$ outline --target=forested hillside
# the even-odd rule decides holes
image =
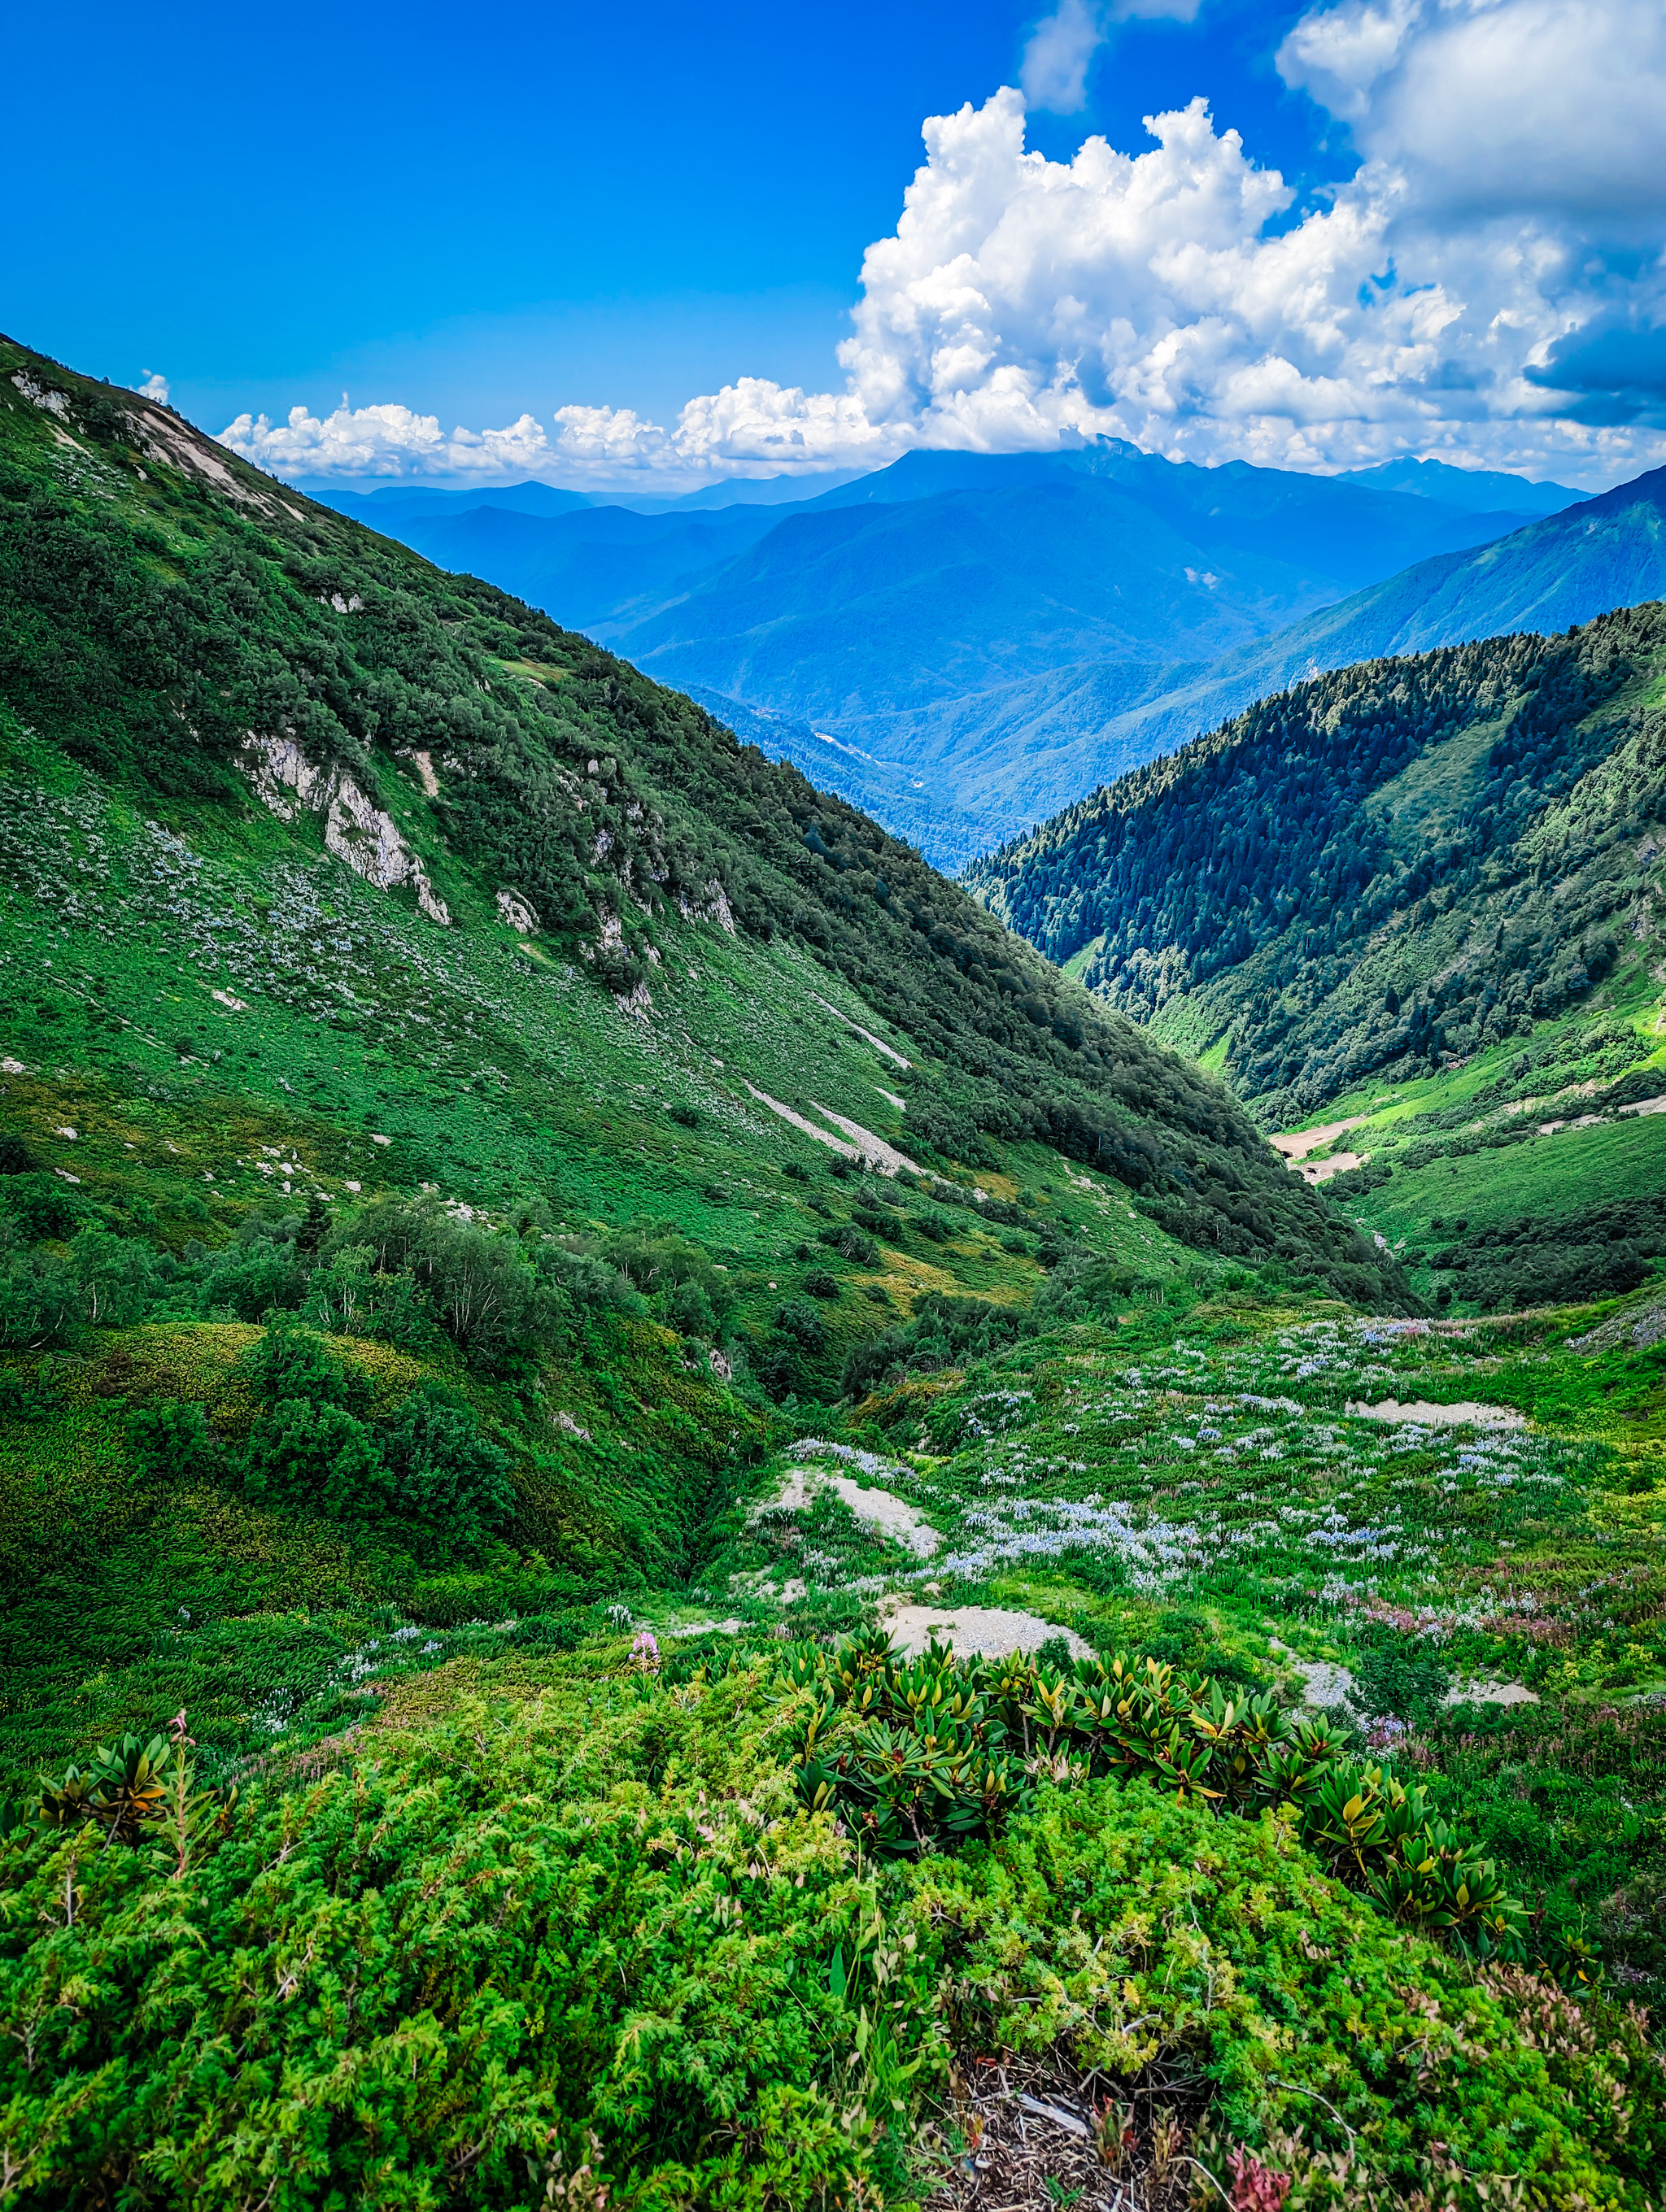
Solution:
[[[1299,1114],[1389,1066],[1422,1066],[1518,1034],[1598,985],[1651,917],[1652,830],[1666,803],[1666,611],[1657,604],[1610,616],[1560,638],[1517,636],[1345,669],[1262,702],[1220,730],[1091,798],[976,867],[967,879],[994,909],[1061,964],[1091,946],[1083,975],[1091,989],[1148,1023],[1177,996],[1209,1004],[1233,1084],[1274,1114]]]
[[[1336,1188],[1419,1265],[1421,1292],[1499,1304],[1641,1279],[1650,1245],[1576,1258],[1611,1237],[1568,1225],[1584,1207],[1644,1198],[1663,1167],[1652,1121],[1621,1141],[1618,1123],[1666,1093],[1666,1072],[1657,1064],[1661,853],[1666,833],[1666,611],[1657,604],[1613,614],[1560,637],[1513,636],[1342,670],[1264,701],[1206,738],[1103,791],[972,872],[977,894],[1104,998],[1217,1066],[1272,1129],[1341,1121],[1371,1190],[1347,1164]],[[1471,1214],[1511,1226],[1520,1264],[1462,1275],[1445,1270],[1446,1221]],[[1441,1191],[1449,1170],[1481,1147],[1496,1147],[1492,1191]],[[1520,1205],[1527,1141],[1544,1158],[1529,1218]],[[1569,1255],[1560,1275],[1529,1255],[1535,1243]]]
[[[1666,2148],[1666,2075],[1645,2006],[1666,1985],[1657,1474],[1666,1353],[1641,1262],[1632,1301],[1488,1322],[1430,1319],[1393,1253],[1282,1164],[1224,1086],[1058,972],[904,846],[594,645],[245,469],[165,410],[10,347],[0,359],[0,2198],[28,2208],[554,2207],[597,2212],[1047,2212],[1061,2202],[1335,2209],[1651,2212]],[[1587,716],[1629,713],[1633,678],[1591,658]]]
[[[1156,746],[1082,743],[1124,708],[1183,687],[1203,665],[1432,553],[1482,544],[1515,527],[1520,498],[1542,504],[1534,488],[1503,477],[1496,509],[1478,477],[1420,483],[1420,493],[1234,463],[1207,470],[1101,439],[1077,451],[1007,455],[921,450],[847,484],[776,507],[684,507],[650,515],[622,505],[551,514],[542,486],[482,493],[468,512],[434,494],[340,501],[348,512],[386,528],[443,567],[480,574],[668,681],[764,719],[769,749],[824,783],[832,754],[835,786],[947,868]],[[1074,701],[1089,669],[1090,720]]]
[[[544,956],[574,959],[646,1015],[675,922],[708,913],[759,946],[782,938],[822,962],[939,1064],[909,1117],[922,1140],[976,1164],[987,1137],[1036,1138],[1143,1191],[1178,1232],[1225,1249],[1314,1251],[1318,1265],[1369,1266],[1347,1232],[1288,1188],[1247,1121],[1219,1088],[1070,988],[921,860],[850,807],[744,746],[702,710],[488,586],[442,575],[400,548],[277,488],[153,406],[70,378],[13,347],[5,359],[6,524],[0,696],[37,738],[152,806],[247,811],[254,788],[280,813],[319,817],[347,859],[438,911],[508,898]]]

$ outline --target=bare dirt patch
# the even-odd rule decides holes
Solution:
[[[1320,1150],[1352,1128],[1361,1126],[1370,1120],[1370,1115],[1361,1115],[1301,1131],[1274,1134],[1268,1141],[1292,1164],[1305,1160],[1313,1152]]]
[[[1428,1427],[1468,1425],[1500,1429],[1522,1429],[1527,1425],[1526,1417],[1515,1409],[1468,1401],[1443,1405],[1424,1401],[1402,1402],[1389,1397],[1375,1405],[1351,1401],[1345,1408],[1348,1415],[1394,1424],[1412,1423]]]
[[[1055,1637],[1065,1637],[1073,1658],[1091,1656],[1091,1647],[1072,1632],[1024,1611],[970,1606],[947,1610],[898,1598],[882,1604],[879,1620],[906,1654],[923,1653],[931,1640],[947,1644],[958,1656],[1004,1657],[1018,1651],[1031,1651]]]
[[[1187,2203],[1195,2170],[1186,2156],[1194,2133],[1191,2117],[1141,2088],[1129,2094],[1106,2076],[1070,2077],[1053,2064],[1011,2057],[970,2057],[956,2066],[938,2150],[940,2178],[927,2203],[927,2212],[1049,2212],[1073,2203],[1079,2212],[1165,2212]]]
[[[1523,1705],[1537,1705],[1540,1701],[1538,1695],[1522,1684],[1515,1682],[1476,1681],[1455,1684],[1446,1693],[1444,1701],[1448,1705],[1481,1703],[1508,1707]]]
[[[805,1510],[818,1490],[828,1489],[839,1498],[856,1519],[877,1528],[924,1559],[934,1556],[942,1540],[940,1536],[908,1502],[883,1489],[862,1486],[852,1479],[818,1469],[798,1467],[789,1469],[783,1487],[764,1511],[796,1512]]]

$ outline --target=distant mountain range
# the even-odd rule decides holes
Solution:
[[[1482,511],[1502,511],[1532,519],[1554,513],[1587,496],[1555,483],[1535,483],[1505,472],[1462,469],[1441,462],[1403,458],[1345,473],[1339,480],[1428,498],[1453,506]]]
[[[1072,452],[1000,456],[924,452],[802,500],[788,479],[744,487],[747,498],[599,504],[538,484],[459,495],[389,489],[331,500],[451,569],[481,574],[684,690],[821,784],[873,809],[941,865],[956,866],[1097,782],[1146,759],[1268,687],[1247,672],[1297,626],[1401,574],[1470,554],[1581,496],[1567,488],[1414,462],[1328,479],[1232,464],[1208,471],[1104,440]]]
[[[992,743],[1046,745],[1046,787],[1071,787],[1076,793],[1173,750],[1293,682],[1353,664],[1514,632],[1554,633],[1591,620],[1603,612],[1666,597],[1666,468],[1530,523],[1485,546],[1429,559],[1308,617],[1262,643],[1237,649],[1207,667],[1142,670],[1100,664],[1063,671],[1029,696],[987,700],[978,725],[944,727],[936,742],[971,764],[989,756]]]

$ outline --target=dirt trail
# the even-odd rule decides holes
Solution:
[[[1312,1152],[1333,1142],[1336,1137],[1356,1127],[1362,1126],[1371,1119],[1370,1115],[1361,1115],[1298,1132],[1277,1133],[1269,1138],[1270,1144],[1292,1164],[1304,1160]]]

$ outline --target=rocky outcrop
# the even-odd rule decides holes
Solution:
[[[736,924],[726,894],[720,880],[714,877],[705,885],[705,900],[696,903],[684,894],[678,897],[679,912],[685,921],[710,921],[731,936],[736,935]]]
[[[538,912],[529,901],[519,894],[506,888],[497,890],[496,901],[497,907],[505,921],[523,936],[537,933],[541,926]]]
[[[238,762],[259,798],[281,820],[294,821],[305,812],[323,816],[325,846],[362,878],[384,890],[410,884],[423,912],[441,925],[449,925],[450,913],[429,881],[421,860],[408,845],[390,815],[378,807],[339,764],[320,769],[309,762],[292,738],[247,733]]]

